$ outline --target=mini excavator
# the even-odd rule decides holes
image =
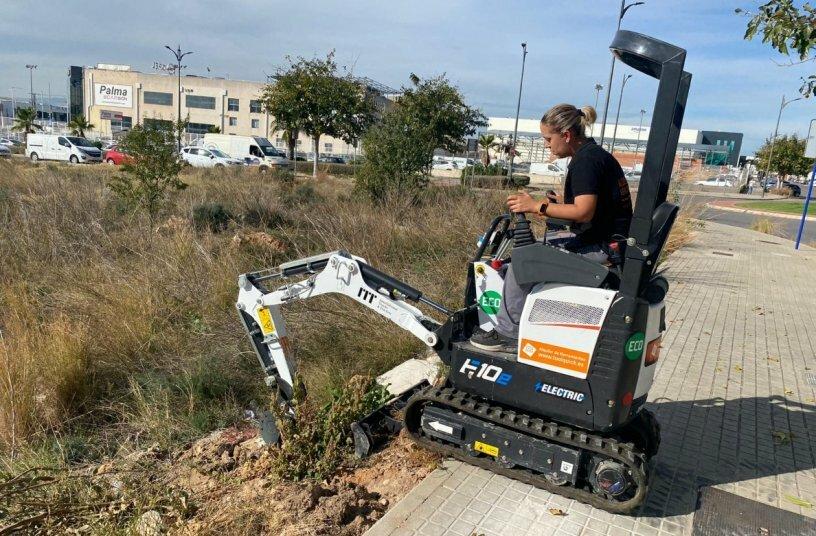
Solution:
[[[463,308],[450,311],[412,286],[374,268],[362,258],[341,250],[289,262],[239,277],[238,310],[270,386],[275,388],[283,404],[292,398],[296,366],[281,308],[288,303],[331,293],[342,294],[408,330],[430,348],[450,367],[444,381],[419,387],[401,400],[401,424],[416,443],[429,449],[616,514],[630,512],[644,502],[648,489],[652,463],[660,442],[659,424],[645,405],[659,356],[661,339],[666,328],[664,299],[669,288],[666,278],[655,269],[679,208],[666,200],[692,75],[684,71],[686,50],[642,34],[620,30],[609,47],[618,60],[659,82],[633,218],[627,237],[609,246],[620,253],[606,266],[536,240],[523,214],[500,214],[490,223],[467,269]],[[519,284],[535,284],[522,311],[517,353],[483,352],[468,343],[475,329],[493,329],[504,283],[498,268],[511,261]],[[301,280],[268,290],[270,282],[301,276]],[[444,320],[438,321],[419,310],[419,304]]]

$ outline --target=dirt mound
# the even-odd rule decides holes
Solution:
[[[326,535],[355,536],[363,533],[437,465],[438,458],[420,449],[402,435],[381,451],[366,460],[345,466],[330,479],[323,481],[283,482],[271,471],[274,451],[260,440],[254,427],[247,425],[216,431],[197,441],[176,455],[158,455],[154,452],[139,452],[96,466],[91,472],[112,485],[122,486],[117,475],[132,472],[135,464],[153,480],[160,479],[162,489],[183,491],[190,505],[183,520],[168,517],[160,524],[156,510],[143,513],[138,525],[160,526],[165,533],[189,535],[208,534],[222,536],[226,534],[274,534],[284,536]]]
[[[272,484],[261,479],[253,479],[235,486],[216,486],[198,497],[199,508],[195,516],[186,523],[180,534],[277,534],[282,536],[329,535],[355,536],[361,534],[382,516],[386,508],[386,504],[377,493],[372,493],[364,487],[337,479],[327,482],[278,483]]]

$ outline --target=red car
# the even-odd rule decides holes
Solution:
[[[111,165],[120,165],[129,159],[128,155],[127,155],[119,150],[118,146],[113,146],[103,152],[103,161]]]

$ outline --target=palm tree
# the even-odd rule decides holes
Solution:
[[[92,130],[96,127],[85,119],[84,115],[80,114],[73,117],[67,126],[71,129],[71,133],[76,136],[85,137],[85,130]]]
[[[486,168],[490,163],[489,149],[496,145],[495,136],[491,134],[487,134],[479,136],[478,144],[482,149],[482,156],[481,160]]]
[[[42,130],[42,126],[36,123],[36,113],[33,108],[27,107],[29,108],[20,108],[16,110],[16,115],[12,129],[14,131],[20,131],[24,132],[26,141],[28,134],[33,133],[37,130]]]

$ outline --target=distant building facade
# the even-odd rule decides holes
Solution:
[[[82,114],[95,126],[93,133],[104,138],[117,138],[137,124],[148,125],[168,125],[177,119],[179,98],[178,77],[173,74],[143,73],[126,66],[98,64],[94,67],[69,67],[69,108],[72,116]],[[181,77],[181,117],[189,121],[187,132],[192,138],[216,129],[225,134],[261,136],[266,137],[278,148],[285,149],[285,142],[281,133],[274,130],[274,118],[264,111],[260,99],[265,82],[234,80],[188,75]],[[318,150],[319,154],[351,154],[356,149],[343,141],[329,136],[322,136]],[[385,106],[395,96],[379,86],[373,88],[378,105]],[[312,141],[302,132],[297,142],[299,152],[312,152]]]

